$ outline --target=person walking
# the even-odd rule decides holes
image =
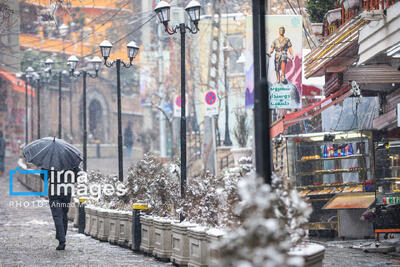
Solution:
[[[133,134],[131,126],[133,124],[129,121],[127,126],[124,131],[124,144],[126,147],[126,155],[129,159],[131,156],[131,155],[133,144]]]
[[[3,137],[3,133],[4,132],[0,131],[0,176],[3,176],[5,169],[5,153],[6,143],[4,138]]]
[[[83,159],[82,154],[77,148],[61,139],[53,137],[45,137],[34,141],[24,147],[22,152],[27,162],[31,163],[40,168],[48,171],[41,174],[42,180],[47,173],[47,181],[48,193],[49,203],[56,230],[56,238],[59,242],[56,250],[64,250],[66,245],[66,236],[68,225],[68,220],[67,215],[72,195],[75,191],[74,185],[77,181],[80,170],[79,166]]]
[[[49,204],[55,226],[56,232],[55,238],[59,241],[59,243],[55,250],[64,250],[66,245],[66,237],[68,226],[68,218],[67,216],[71,200],[73,185],[76,181],[77,176],[80,169],[76,167],[72,172],[64,171],[47,170],[48,172],[48,192]],[[45,175],[42,175],[43,180]]]

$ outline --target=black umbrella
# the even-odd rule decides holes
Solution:
[[[71,170],[78,166],[83,159],[81,153],[77,148],[61,139],[58,139],[54,137],[45,137],[32,142],[25,146],[23,150],[23,154],[27,161],[35,165],[40,168],[48,169],[49,170],[53,167],[56,171],[63,170]]]

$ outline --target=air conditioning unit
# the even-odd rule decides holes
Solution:
[[[369,11],[364,11],[360,14],[361,18],[365,21],[376,21],[380,20],[384,18],[384,10],[371,10]]]

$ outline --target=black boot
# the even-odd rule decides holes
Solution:
[[[56,250],[65,250],[65,244],[66,246],[65,242],[60,242],[58,246],[57,245]]]

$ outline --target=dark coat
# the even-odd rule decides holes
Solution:
[[[129,125],[126,129],[125,127],[124,138],[124,145],[127,147],[132,147],[134,142],[133,139],[133,134],[132,130],[130,126]]]
[[[64,171],[60,175],[59,180],[58,177],[58,173],[57,171],[47,170],[48,172],[48,195],[50,199],[53,199],[58,197],[59,196],[71,196],[73,192],[72,191],[73,186],[71,186],[77,182],[78,172],[81,170],[78,168],[74,168],[76,169],[72,170],[73,173],[72,177],[69,175],[66,176],[64,175],[66,171]],[[42,179],[44,179],[44,175],[41,175]],[[53,179],[52,177],[53,174]]]

